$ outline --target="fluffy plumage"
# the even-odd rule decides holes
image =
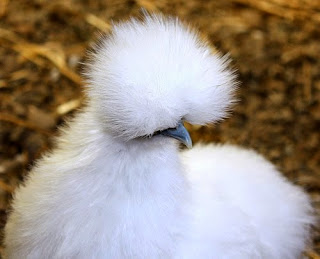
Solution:
[[[207,43],[202,42],[194,31],[184,26],[177,20],[151,16],[140,22],[135,20],[115,26],[112,34],[107,36],[99,43],[88,71],[88,106],[71,121],[57,140],[57,147],[38,162],[23,186],[17,191],[5,231],[6,258],[225,258],[274,258],[289,259],[298,258],[306,245],[312,220],[312,210],[309,199],[301,189],[286,181],[272,165],[254,152],[231,146],[199,145],[191,150],[180,152],[176,140],[153,133],[175,127],[181,118],[197,125],[217,121],[223,117],[233,101],[233,94],[235,87],[233,73],[227,67],[225,58],[211,51]]]
[[[235,88],[233,73],[227,69],[228,60],[217,53],[213,54],[207,43],[200,41],[199,37],[192,29],[184,27],[179,20],[173,18],[166,20],[155,16],[151,17],[147,16],[143,24],[136,20],[115,26],[112,33],[101,40],[93,56],[93,61],[89,67],[87,75],[89,79],[88,93],[100,119],[109,132],[116,136],[129,140],[139,136],[151,135],[156,131],[176,126],[178,120],[182,118],[194,124],[204,124],[218,120],[225,116],[226,111],[233,101],[232,94]]]

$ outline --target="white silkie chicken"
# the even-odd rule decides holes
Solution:
[[[191,147],[191,139],[182,122],[187,121],[194,124],[206,124],[222,119],[232,103],[235,88],[233,72],[227,68],[226,59],[211,50],[207,43],[199,39],[198,34],[175,19],[149,16],[142,22],[135,20],[114,26],[112,34],[104,37],[97,47],[88,70],[88,105],[64,129],[55,149],[40,160],[30,174],[24,185],[17,191],[5,231],[5,251],[7,258],[17,259],[58,258],[222,258],[230,259],[253,258],[282,259],[299,258],[309,238],[309,232],[312,221],[312,209],[307,195],[282,177],[273,165],[254,152],[227,145],[196,146],[192,150],[179,152],[178,140]]]

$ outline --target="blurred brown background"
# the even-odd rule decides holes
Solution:
[[[27,174],[28,169],[43,152],[52,146],[52,137],[57,135],[57,129],[66,117],[71,116],[75,110],[81,107],[82,99],[81,87],[84,83],[80,76],[86,50],[97,37],[98,33],[111,30],[111,21],[125,20],[132,15],[141,15],[141,6],[147,10],[176,15],[199,29],[219,49],[224,53],[230,53],[239,72],[242,85],[239,91],[239,101],[231,118],[216,126],[192,128],[192,136],[195,141],[210,142],[229,142],[255,149],[272,161],[292,181],[302,186],[309,192],[318,214],[320,210],[320,69],[320,1],[310,0],[190,0],[186,1],[176,0],[100,0],[32,0],[0,0],[0,224],[2,229],[14,190]],[[313,242],[314,246],[305,253],[308,258],[320,258],[320,237],[319,230],[315,229]]]

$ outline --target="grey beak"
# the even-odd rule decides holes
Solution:
[[[184,126],[182,122],[179,122],[178,126],[176,128],[172,128],[165,130],[161,131],[160,134],[166,136],[174,138],[178,140],[182,143],[189,148],[192,148],[192,140],[187,130]]]

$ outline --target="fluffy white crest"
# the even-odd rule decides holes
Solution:
[[[235,89],[234,74],[228,67],[228,59],[213,51],[208,44],[200,39],[199,35],[176,19],[153,15],[145,17],[143,22],[133,19],[126,23],[115,25],[111,34],[102,38],[93,55],[93,60],[89,66],[88,78],[89,82],[88,94],[99,118],[109,132],[116,136],[120,136],[128,140],[140,136],[151,135],[156,131],[176,126],[179,120],[183,119],[193,124],[204,124],[216,121],[224,117],[233,100],[233,93]]]

